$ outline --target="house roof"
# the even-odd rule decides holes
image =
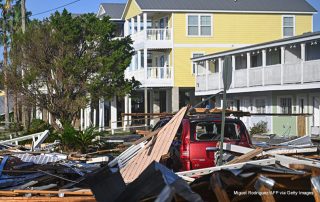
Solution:
[[[111,19],[120,20],[121,20],[122,15],[125,8],[126,4],[122,3],[101,3],[100,5],[102,6],[105,12],[103,15],[103,16],[107,15],[110,16]]]
[[[237,12],[284,12],[288,13],[293,12],[305,12],[310,13],[317,12],[309,3],[304,0],[136,0],[137,3],[142,10],[158,10],[160,11],[165,10],[188,11],[219,11],[224,12],[228,11]]]
[[[222,57],[227,55],[236,54],[243,52],[252,51],[259,49],[272,48],[270,47],[283,46],[289,44],[296,43],[313,40],[319,40],[320,38],[320,31],[316,32],[310,32],[300,35],[286,38],[267,42],[244,47],[230,50],[216,53],[210,54],[195,58],[191,58],[194,62],[206,60],[213,58]]]

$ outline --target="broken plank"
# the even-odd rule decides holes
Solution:
[[[92,196],[82,196],[80,197],[0,197],[0,201],[13,202],[22,202],[20,201],[27,202],[49,202],[47,201],[54,202],[94,202],[97,200]]]
[[[290,164],[294,163],[297,164],[302,164],[316,167],[320,168],[320,161],[315,161],[311,159],[309,160],[303,160],[295,158],[282,155],[275,154],[277,155],[274,155],[276,160],[283,166],[290,168]]]
[[[93,194],[91,190],[81,191],[76,191],[72,192],[66,191],[67,192],[57,191],[40,190],[13,190],[14,193],[25,194],[38,194],[42,195],[47,194],[58,194],[63,193],[65,195],[71,195],[88,196],[92,196]]]
[[[179,172],[175,173],[180,176],[185,176],[189,177],[198,176],[209,174],[215,171],[217,171],[223,169],[237,169],[242,168],[242,166],[246,164],[263,165],[271,165],[275,164],[276,160],[275,158],[270,158],[268,159],[258,160],[239,163],[229,165],[225,165],[207,168],[200,169],[187,171]]]
[[[263,149],[261,148],[257,148],[247,153],[242,155],[242,156],[237,157],[230,161],[225,164],[226,165],[228,165],[238,163],[244,162],[248,161],[254,157],[255,157],[259,154],[263,152]]]
[[[218,173],[215,173],[211,176],[210,181],[210,182],[212,190],[215,194],[218,200],[218,201],[229,202],[230,202],[229,196],[228,195],[225,189],[223,188],[220,177]]]

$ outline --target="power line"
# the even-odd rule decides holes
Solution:
[[[74,1],[73,1],[69,3],[55,8],[41,12],[34,14],[31,15],[30,17],[31,17],[47,13],[53,11],[57,10],[58,9],[63,8],[70,5],[78,2],[82,0],[76,0]]]

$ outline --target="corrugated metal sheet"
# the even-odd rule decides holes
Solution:
[[[36,164],[46,164],[50,162],[56,162],[61,160],[66,159],[66,155],[65,157],[60,155],[59,156],[53,155],[49,154],[51,155],[44,154],[40,155],[22,154],[15,154],[14,156],[18,157],[19,158],[24,162],[32,162]]]

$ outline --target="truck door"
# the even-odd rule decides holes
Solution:
[[[194,122],[190,124],[190,155],[191,169],[197,169],[202,168],[211,167],[215,166],[215,153],[219,148],[216,147],[218,142],[220,142],[221,126],[221,122],[207,121],[202,122]],[[240,141],[240,128],[238,128],[236,123],[226,122],[225,131],[225,138],[224,142],[234,144],[238,144]]]

